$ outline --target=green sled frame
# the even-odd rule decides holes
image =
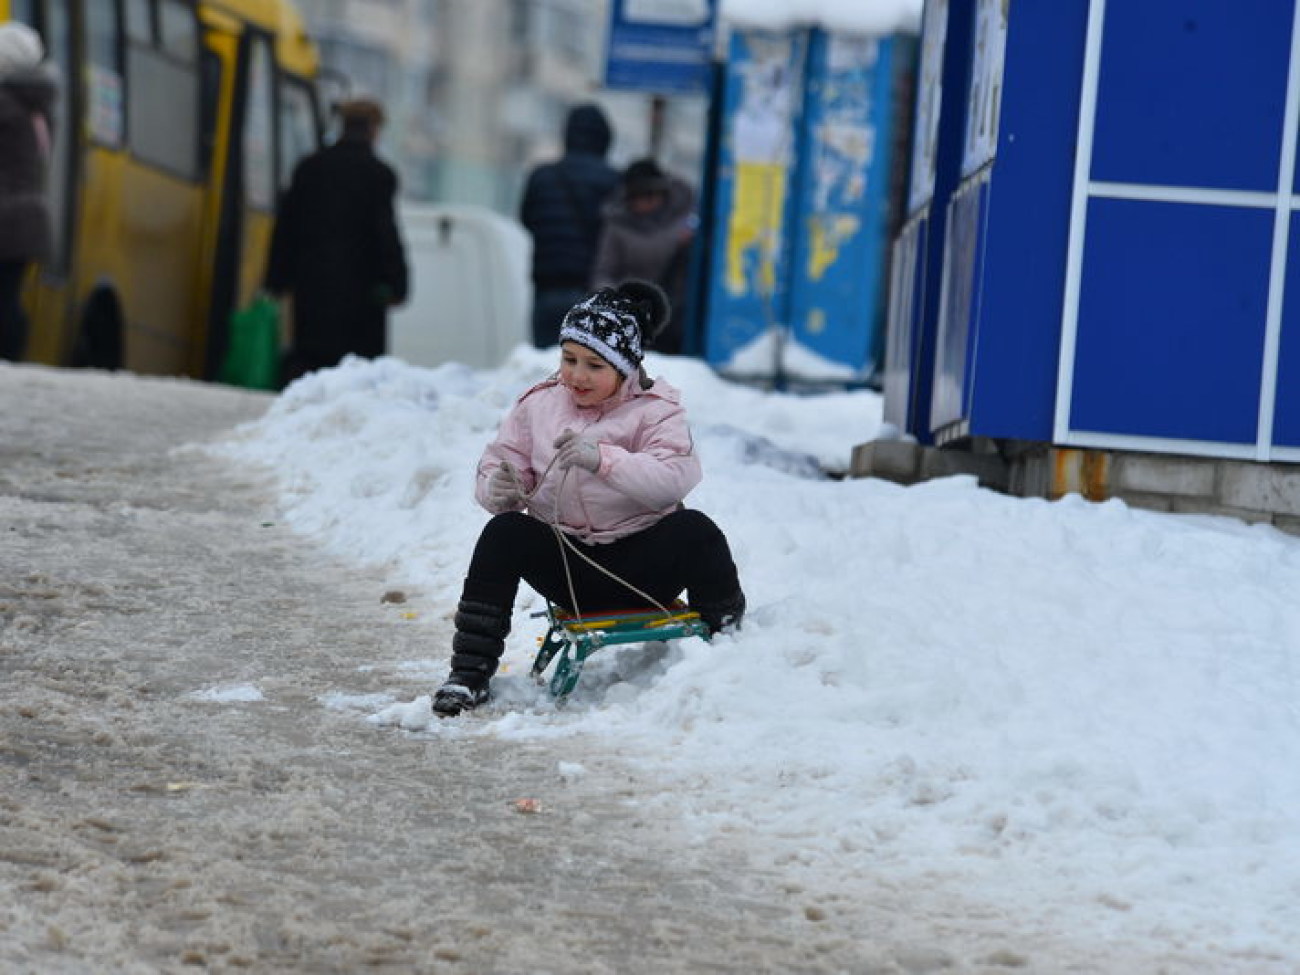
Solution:
[[[550,625],[533,663],[530,675],[538,684],[547,683],[543,675],[554,659],[555,667],[549,682],[550,693],[561,704],[578,684],[585,661],[600,648],[613,645],[652,641],[664,641],[697,636],[709,641],[710,632],[698,613],[679,600],[670,605],[668,614],[657,608],[637,609],[578,615],[550,603],[546,612]]]

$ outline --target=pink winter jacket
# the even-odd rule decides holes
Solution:
[[[555,375],[524,393],[503,421],[496,438],[486,449],[478,467],[475,495],[480,505],[498,514],[487,501],[486,488],[492,473],[507,460],[520,472],[525,488],[532,493],[545,472],[540,488],[527,507],[530,514],[589,543],[610,542],[649,527],[672,511],[703,478],[678,390],[659,378],[649,389],[641,389],[635,377],[624,382],[617,393],[595,407],[580,408]],[[566,428],[599,442],[601,465],[595,474],[579,467],[547,469],[557,452],[552,443]]]

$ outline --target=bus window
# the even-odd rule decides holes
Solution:
[[[115,0],[88,0],[85,11],[86,25],[86,43],[87,55],[91,63],[105,69],[117,72],[120,66],[119,55],[118,6]]]
[[[89,98],[89,132],[95,141],[112,148],[121,147],[123,135],[123,85],[120,58],[121,47],[118,26],[117,4],[111,0],[89,0],[85,8],[88,100]]]
[[[199,90],[197,56],[197,21],[192,7],[181,7],[188,22],[188,35],[175,15],[169,24],[174,43],[167,49],[133,39],[128,47],[128,111],[129,143],[133,154],[142,161],[189,180],[196,180],[200,177],[199,154]],[[164,2],[163,10],[178,5]]]
[[[159,11],[159,20],[160,42],[163,50],[183,63],[192,64],[196,61],[198,50],[198,23],[192,6],[182,0],[160,0]]]
[[[152,22],[152,5],[151,0],[125,0],[125,17],[127,37],[131,41],[146,45],[153,44],[154,32]]]
[[[11,0],[10,7],[10,16],[12,20],[23,22],[30,26],[39,27],[36,20],[36,0]]]
[[[280,107],[279,185],[281,190],[287,189],[295,166],[299,160],[313,151],[318,145],[317,120],[311,88],[304,82],[289,76],[282,76]]]
[[[244,184],[247,204],[254,208],[268,212],[273,210],[276,202],[276,175],[273,137],[274,117],[272,109],[274,92],[273,85],[274,73],[271,47],[267,37],[254,34],[250,39],[248,100],[244,132]]]

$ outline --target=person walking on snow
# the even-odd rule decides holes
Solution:
[[[520,208],[520,220],[532,237],[532,275],[534,294],[532,325],[534,346],[547,349],[557,344],[560,324],[570,307],[591,289],[591,273],[601,226],[601,208],[617,186],[618,173],[605,159],[613,136],[604,112],[595,104],[581,104],[570,109],[565,121],[563,158],[535,167],[526,181]]]
[[[22,281],[30,264],[52,256],[53,234],[47,191],[51,144],[52,113],[57,91],[53,76],[42,64],[45,49],[37,32],[19,21],[0,24],[0,359],[19,361],[25,357],[29,321],[20,301]]]
[[[683,591],[712,633],[738,626],[747,604],[724,532],[706,515],[682,503],[703,476],[678,391],[661,378],[650,381],[642,367],[644,340],[665,323],[669,305],[662,290],[649,282],[631,281],[595,291],[571,308],[560,327],[560,371],[522,394],[478,462],[475,499],[492,514],[475,545],[457,608],[449,677],[434,695],[433,709],[439,716],[451,717],[485,702],[510,629],[513,604],[521,579],[550,601],[577,612],[606,611],[644,602],[629,585],[665,606]]]
[[[339,140],[300,161],[278,209],[264,283],[270,294],[292,296],[292,336],[282,378],[285,384],[311,371],[336,365],[347,354],[373,359],[387,353],[387,309],[407,300],[408,268],[395,214],[398,179],[393,169],[376,156],[373,147],[384,121],[383,109],[371,99],[357,99],[338,106],[343,128]]]

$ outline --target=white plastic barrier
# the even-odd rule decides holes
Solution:
[[[411,294],[406,304],[393,310],[389,317],[389,354],[415,365],[429,366],[456,360],[476,368],[492,368],[500,364],[517,344],[530,341],[531,282],[528,275],[532,240],[521,225],[486,207],[458,204],[401,204],[398,211],[411,275]]]

